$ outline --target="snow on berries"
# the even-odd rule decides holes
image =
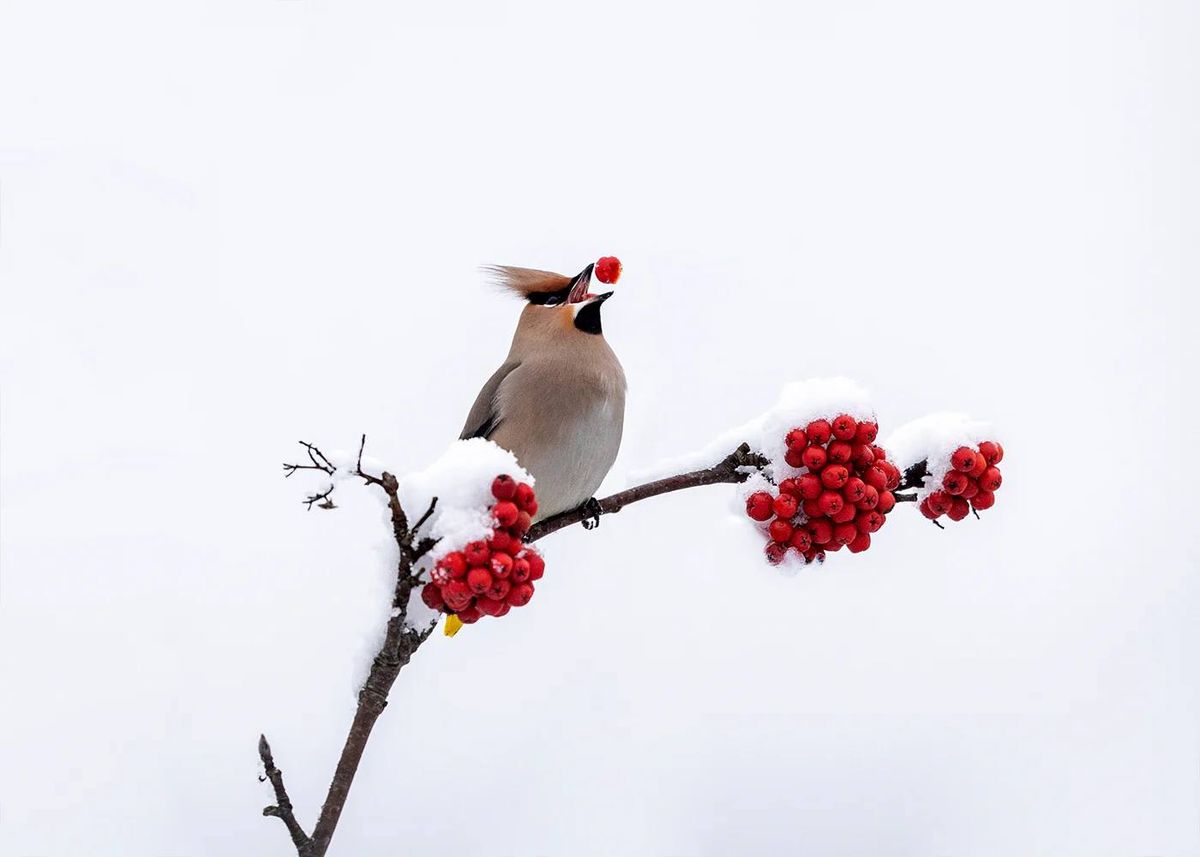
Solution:
[[[1003,458],[1003,448],[998,442],[986,440],[974,446],[962,445],[956,448],[947,459],[927,459],[924,483],[930,490],[918,494],[919,509],[926,518],[936,521],[943,515],[956,522],[965,519],[973,508],[976,512],[990,508],[994,503],[994,496],[1003,481],[997,465]]]
[[[935,414],[902,426],[887,441],[906,468],[912,468],[909,481],[919,477],[915,498],[921,515],[933,521],[945,518],[956,522],[994,506],[996,493],[1003,481],[999,465],[1005,453],[990,427],[960,414]]]
[[[773,474],[782,476],[773,491],[756,490],[746,498],[746,514],[766,528],[765,556],[771,564],[781,564],[791,551],[805,563],[824,559],[826,553],[844,548],[855,554],[870,548],[872,536],[887,520],[878,507],[894,508],[895,500],[891,492],[900,484],[901,474],[882,448],[873,444],[879,430],[873,418],[860,419],[848,413],[836,413],[787,430],[783,436],[784,462],[773,462]]]
[[[487,615],[501,615],[528,602],[546,566],[538,553],[524,543],[524,537],[537,513],[536,483],[511,452],[482,437],[456,441],[423,470],[411,472],[398,480],[398,499],[411,525],[422,520],[419,537],[434,543],[413,568],[421,583],[413,588],[404,619],[407,627],[423,631],[449,614],[468,624]],[[389,558],[380,577],[381,603],[391,610],[395,579],[396,558]],[[458,622],[446,623],[448,635],[459,627]]]
[[[432,610],[454,615],[465,624],[470,624],[485,616],[499,617],[508,613],[510,609],[527,605],[534,595],[534,582],[542,577],[545,568],[543,559],[532,546],[524,545],[523,538],[537,509],[536,495],[531,485],[502,473],[491,482],[491,494],[494,501],[488,508],[491,530],[487,537],[470,541],[458,549],[447,552],[438,558],[429,572],[429,581],[421,588],[421,600]]]
[[[598,281],[603,284],[615,284],[618,280],[622,272],[622,266],[620,261],[617,257],[609,256],[603,256],[595,264],[594,269],[594,273]]]

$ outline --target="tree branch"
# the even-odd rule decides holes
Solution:
[[[413,587],[419,583],[414,566],[435,545],[431,539],[423,539],[414,546],[415,533],[432,515],[437,502],[436,497],[412,529],[398,498],[399,483],[395,476],[386,472],[377,477],[362,470],[362,452],[366,441],[363,435],[354,473],[368,484],[380,487],[387,497],[394,537],[400,550],[392,606],[384,640],[372,663],[368,676],[358,695],[358,704],[326,797],[311,837],[306,835],[296,819],[279,771],[275,765],[265,738],[260,738],[259,753],[275,791],[277,804],[263,809],[264,815],[279,817],[284,822],[300,857],[324,857],[335,831],[375,722],[388,703],[388,695],[400,671],[410,660],[413,653],[427,640],[436,624],[420,629],[409,627],[407,620],[407,608]],[[312,463],[308,465],[284,465],[288,476],[300,469],[320,470],[332,476],[336,469],[316,446],[302,442]],[[332,487],[320,496],[328,503]]]
[[[311,841],[295,818],[292,804],[283,781],[282,773],[275,765],[270,746],[264,734],[260,735],[258,747],[260,758],[264,766],[266,777],[271,783],[276,796],[276,805],[267,806],[262,811],[264,816],[272,816],[280,818],[285,825],[298,851],[302,853]]]
[[[565,527],[599,517],[604,514],[614,514],[632,503],[655,496],[689,488],[722,483],[739,483],[745,481],[753,470],[759,470],[769,463],[765,457],[750,450],[749,444],[743,443],[734,452],[712,467],[657,480],[625,490],[595,502],[552,516],[537,523],[529,530],[525,540],[531,543]]]
[[[436,542],[428,537],[417,539],[418,532],[434,512],[437,497],[411,528],[398,496],[399,481],[387,471],[377,477],[362,470],[362,457],[366,439],[363,434],[354,474],[385,492],[390,513],[393,535],[400,550],[392,607],[384,639],[358,697],[357,707],[325,800],[311,837],[307,836],[295,818],[293,808],[265,737],[260,737],[259,753],[276,794],[276,804],[265,808],[262,814],[279,818],[285,823],[299,857],[324,857],[336,829],[375,722],[388,704],[388,696],[401,670],[432,633],[437,623],[417,629],[407,623],[407,607],[414,587],[421,583],[414,567]],[[706,485],[744,482],[754,471],[761,471],[770,461],[744,443],[714,466],[653,481],[550,517],[532,526],[525,539],[531,543],[573,524],[616,513],[631,504],[654,496]],[[288,477],[298,470],[319,470],[332,476],[337,470],[317,447],[303,442],[311,464],[284,465]],[[908,469],[902,488],[916,487],[925,473],[914,474],[923,462]],[[319,498],[321,508],[333,508],[329,490],[310,499],[309,506]],[[897,500],[911,500],[911,496],[897,496]]]

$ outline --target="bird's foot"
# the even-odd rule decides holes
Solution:
[[[586,530],[591,530],[597,528],[600,522],[600,517],[603,513],[599,502],[595,497],[591,497],[583,505],[584,510],[590,515],[581,522]]]

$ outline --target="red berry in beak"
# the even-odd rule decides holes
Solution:
[[[845,442],[851,440],[855,437],[857,429],[857,421],[849,415],[842,414],[836,417],[831,424],[831,431],[834,437]]]
[[[605,284],[613,284],[617,282],[622,272],[622,267],[621,263],[617,257],[609,256],[599,258],[594,267],[594,274],[599,282]]]

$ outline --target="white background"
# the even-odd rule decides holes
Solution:
[[[1007,449],[1005,486],[993,511],[941,532],[902,508],[868,552],[786,580],[761,564],[754,540],[728,523],[728,490],[713,487],[650,503],[547,541],[548,573],[531,607],[429,644],[403,674],[352,792],[332,853],[344,855],[1200,855],[1200,564],[1195,509],[1200,213],[1200,12],[1189,2],[872,3],[648,9],[639,4],[453,6],[243,0],[210,4],[3,4],[0,8],[0,469],[0,851],[5,855],[285,855],[292,849],[257,778],[256,736],[270,736],[306,827],[315,817],[349,721],[383,525],[367,491],[343,490],[339,511],[306,513],[279,468],[301,438],[348,448],[366,431],[370,450],[397,472],[423,466],[456,434],[478,387],[504,355],[518,306],[483,285],[476,266],[493,261],[575,272],[601,254],[619,254],[627,268],[605,326],[630,378],[626,440],[607,487],[657,460],[689,450],[768,406],[785,380],[845,373],[874,390],[884,428],[944,407],[994,420]]]

